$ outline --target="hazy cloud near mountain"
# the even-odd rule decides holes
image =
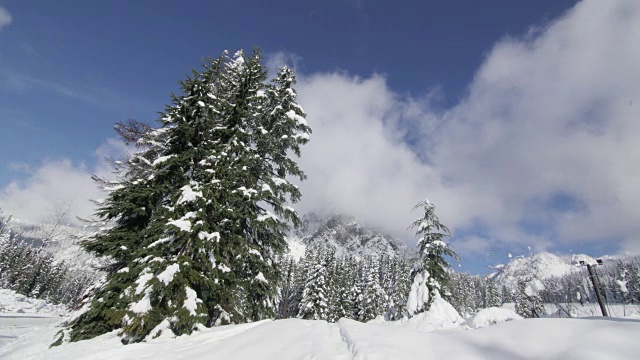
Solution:
[[[308,180],[300,184],[304,195],[300,210],[353,214],[365,222],[385,227],[395,235],[407,238],[411,235],[405,229],[419,213],[410,214],[413,205],[428,196],[438,204],[462,202],[461,193],[455,193],[445,186],[437,170],[422,163],[414,149],[404,141],[403,123],[419,121],[424,114],[417,111],[407,102],[389,89],[384,78],[376,75],[366,79],[355,78],[347,74],[334,73],[330,74],[319,74],[302,78],[299,86],[300,102],[304,107],[313,130],[311,141],[304,147],[300,165],[308,175]],[[446,206],[442,215],[449,218]]]
[[[436,203],[442,221],[458,233],[457,244],[465,253],[482,252],[494,247],[531,246],[538,250],[551,249],[557,243],[566,245],[599,241],[619,245],[622,251],[639,251],[640,216],[636,208],[640,201],[640,141],[640,46],[640,1],[583,1],[559,19],[520,38],[503,38],[491,49],[469,85],[467,94],[458,104],[443,112],[432,111],[427,98],[410,98],[389,88],[383,76],[374,75],[362,79],[343,72],[299,74],[298,94],[313,131],[310,143],[304,148],[300,164],[310,178],[302,184],[303,200],[299,207],[302,211],[321,210],[354,214],[366,222],[383,226],[407,240],[413,238],[406,228],[417,215],[408,213],[415,203],[427,197]],[[70,191],[76,178],[84,177],[90,185],[88,169],[64,161],[46,164],[23,183],[15,183],[2,190],[0,198],[9,212],[29,214],[39,201],[68,193],[77,196],[76,205],[91,195],[88,191]],[[290,55],[279,57],[273,55],[272,64],[300,59]],[[26,196],[36,190],[39,197]]]

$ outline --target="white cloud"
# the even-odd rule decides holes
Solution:
[[[456,197],[443,189],[437,173],[431,168],[422,164],[415,153],[403,141],[402,133],[396,125],[415,115],[403,106],[407,104],[400,100],[386,85],[384,78],[375,75],[367,79],[360,79],[344,74],[335,73],[303,77],[299,83],[300,102],[304,107],[313,130],[311,141],[304,147],[300,163],[309,178],[300,185],[303,193],[302,211],[327,211],[354,214],[369,223],[382,225],[397,235],[407,235],[405,229],[411,222],[409,213],[414,204],[433,192],[436,201],[444,201],[447,196]]]
[[[12,20],[12,16],[6,8],[0,6],[0,29],[7,26],[11,24]]]
[[[79,223],[76,217],[91,218],[95,210],[94,204],[89,200],[94,200],[104,197],[104,193],[100,191],[91,179],[93,174],[106,178],[111,177],[111,167],[109,162],[104,159],[108,156],[115,158],[126,151],[126,147],[117,140],[109,139],[95,152],[98,158],[97,165],[90,169],[83,164],[74,164],[69,158],[55,161],[46,161],[38,168],[28,167],[29,173],[25,179],[13,181],[0,190],[0,206],[6,214],[10,214],[20,219],[38,222],[46,222],[58,209],[61,205],[70,205],[68,220],[73,223]]]
[[[265,64],[269,72],[269,77],[274,77],[278,70],[282,68],[283,66],[287,66],[295,71],[297,71],[302,60],[302,58],[297,54],[285,51],[278,51],[276,52],[263,54],[266,60]]]
[[[428,104],[393,93],[380,76],[360,80],[345,74],[317,74],[303,78],[299,85],[300,101],[309,115],[309,121],[314,131],[311,142],[303,151],[302,165],[310,179],[303,185],[303,210],[330,206],[340,211],[353,213],[368,221],[385,225],[399,235],[411,220],[407,212],[415,202],[428,195],[439,207],[443,221],[458,230],[481,226],[489,239],[511,247],[524,242],[539,250],[552,248],[554,243],[568,244],[595,241],[609,241],[627,248],[637,240],[634,236],[640,232],[640,218],[635,208],[640,201],[640,166],[640,74],[637,70],[640,54],[640,3],[632,1],[585,1],[545,28],[533,31],[524,38],[506,38],[498,42],[489,54],[470,85],[468,96],[443,114],[430,113]],[[473,248],[482,249],[479,245],[476,236]]]
[[[96,187],[92,182],[88,171],[83,165],[73,165],[69,159],[45,163],[29,176],[27,180],[22,182],[14,181],[4,188],[0,194],[0,203],[5,213],[14,215],[17,219],[24,219],[39,222],[45,222],[61,203],[67,203],[71,204],[73,215],[86,216],[92,214],[92,205],[89,201],[90,198],[99,198],[99,193]]]
[[[550,230],[558,241],[566,243],[609,240],[634,241],[633,237],[640,229],[640,218],[635,208],[640,200],[640,190],[636,184],[640,174],[640,142],[640,73],[636,70],[640,57],[640,3],[628,1],[585,1],[535,36],[523,39],[505,39],[495,46],[476,75],[467,98],[444,115],[445,125],[437,137],[440,141],[433,152],[434,164],[445,178],[449,178],[471,192],[473,197],[489,195],[490,202],[483,208],[469,210],[500,234],[500,228],[531,220]],[[558,199],[578,204],[568,209],[558,204]]]

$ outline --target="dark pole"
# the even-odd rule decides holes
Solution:
[[[606,309],[597,281],[592,267],[590,264],[586,264],[589,274],[589,276],[591,280],[595,290],[596,296],[600,306],[601,310],[603,316],[607,317],[609,316]]]

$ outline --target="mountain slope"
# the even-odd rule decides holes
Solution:
[[[415,253],[407,245],[391,236],[386,234],[375,228],[361,224],[356,217],[345,215],[336,215],[328,217],[321,217],[315,214],[308,214],[303,217],[303,227],[289,236],[289,243],[293,257],[300,257],[306,248],[313,251],[334,251],[337,256],[353,255],[358,257],[373,255],[394,257],[399,256],[411,256]]]
[[[535,279],[543,280],[552,277],[560,277],[572,273],[580,271],[584,271],[579,262],[584,261],[588,263],[596,263],[595,259],[586,255],[574,255],[566,257],[560,257],[546,252],[542,252],[529,257],[519,257],[513,258],[507,265],[498,265],[493,268],[497,271],[491,276],[499,285],[514,286],[520,278],[525,281]]]

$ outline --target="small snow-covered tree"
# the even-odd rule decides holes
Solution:
[[[516,313],[524,318],[531,318],[533,315],[531,309],[526,293],[526,284],[523,280],[519,280],[517,284],[517,288],[515,290],[514,295],[515,309]]]
[[[353,257],[348,256],[343,258],[338,262],[339,266],[335,272],[336,277],[334,282],[336,298],[333,305],[330,321],[334,322],[339,320],[341,318],[353,318],[354,306],[351,296],[351,290],[355,283],[355,279],[357,272],[357,262]]]
[[[406,302],[409,291],[409,287],[411,283],[409,278],[411,271],[409,267],[409,262],[403,257],[397,257],[389,260],[389,273],[387,277],[387,282],[385,290],[388,296],[385,313],[384,315],[386,320],[398,320],[404,317],[406,313]]]
[[[311,264],[300,303],[298,317],[303,319],[316,320],[326,320],[328,317],[329,309],[328,298],[327,294],[328,290],[327,282],[328,278],[328,274],[326,266],[321,255],[315,254],[312,259],[309,259]]]
[[[306,280],[310,270],[311,265],[309,256],[310,252],[306,249],[304,257],[300,259],[296,266],[296,271],[294,272],[287,307],[287,317],[296,317],[299,312],[299,307],[305,287]]]
[[[525,318],[539,317],[545,314],[545,312],[540,292],[542,290],[543,286],[539,279],[520,279],[517,284],[517,288],[515,294],[514,293],[516,313]]]
[[[485,292],[485,307],[499,307],[502,305],[501,298],[497,284],[493,281],[489,279],[485,279],[486,283]]]
[[[412,272],[413,281],[407,302],[407,310],[410,316],[427,310],[435,297],[440,297],[440,287],[448,280],[448,271],[450,267],[444,256],[457,257],[457,255],[444,240],[451,235],[450,230],[441,223],[435,212],[435,206],[428,200],[420,202],[414,206],[413,210],[420,209],[424,211],[423,215],[409,227],[415,230],[418,238],[419,260]]]
[[[341,317],[341,308],[340,298],[342,286],[342,276],[343,269],[339,268],[339,263],[332,248],[322,254],[327,273],[326,291],[328,308],[326,321],[335,322]]]
[[[358,296],[356,297],[355,310],[355,319],[362,322],[365,322],[374,318],[379,315],[383,314],[387,296],[379,283],[378,264],[377,258],[373,256],[366,256],[361,262],[361,275],[357,283],[358,291]]]
[[[540,292],[544,290],[544,286],[539,279],[533,279],[526,283],[525,292],[527,296],[531,310],[532,317],[540,317],[544,315],[545,311],[542,298]]]
[[[294,281],[297,270],[297,265],[294,259],[290,257],[287,257],[278,261],[279,265],[282,269],[282,278],[279,284],[279,304],[277,318],[289,318],[289,311],[290,301],[295,288],[294,285]]]

